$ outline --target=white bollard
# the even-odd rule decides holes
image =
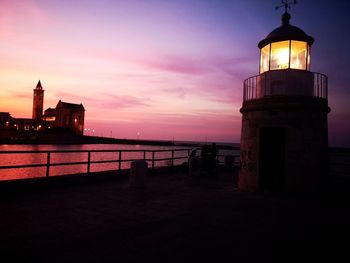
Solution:
[[[145,184],[145,182],[144,184],[146,173],[147,175],[148,164],[146,161],[142,160],[136,160],[131,162],[130,172],[129,187],[134,188],[143,188]]]

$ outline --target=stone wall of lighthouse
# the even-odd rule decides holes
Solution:
[[[239,190],[258,192],[261,188],[261,165],[279,165],[273,161],[266,164],[262,163],[264,155],[271,154],[273,157],[273,148],[261,152],[261,136],[264,129],[280,129],[285,135],[284,156],[277,156],[276,162],[284,160],[283,169],[283,174],[281,174],[284,192],[317,192],[321,190],[328,174],[328,148],[327,115],[330,110],[325,99],[312,97],[273,97],[244,101],[241,109],[242,117],[241,154],[241,166],[239,174]],[[272,143],[274,139],[272,134]]]

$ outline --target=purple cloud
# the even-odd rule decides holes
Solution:
[[[84,96],[78,95],[73,93],[63,92],[59,92],[54,95],[57,97],[57,100],[67,101],[68,103],[68,99],[70,101],[73,101],[71,100],[81,103],[83,101],[90,98],[88,98]]]
[[[151,105],[145,102],[150,100],[149,99],[134,97],[136,96],[125,96],[109,95],[108,98],[100,102],[102,102],[102,106],[106,108],[119,109],[125,108],[142,107],[150,107]]]
[[[185,98],[185,97],[188,92],[188,90],[184,88],[180,87],[173,87],[175,88],[170,87],[168,88],[164,88],[160,89],[160,91],[171,94],[176,94],[174,95],[178,97],[179,98],[183,98],[181,99]]]
[[[177,56],[165,56],[160,59],[156,61],[152,61],[146,62],[148,67],[152,68],[153,69],[158,69],[163,71],[167,71],[175,73],[195,75],[199,75],[207,73],[211,71],[210,66],[199,59],[193,59]]]
[[[149,103],[150,99],[146,98],[141,98],[133,96],[124,96],[126,95],[121,96],[110,94],[105,94],[99,97],[98,99],[94,97],[88,96],[82,96],[71,93],[64,92],[60,92],[56,94],[58,98],[66,102],[79,103],[83,103],[87,108],[91,107],[101,107],[111,109],[117,109],[137,107],[150,107]]]

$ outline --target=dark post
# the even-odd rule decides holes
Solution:
[[[122,161],[121,156],[122,152],[120,150],[119,153],[119,159],[118,170],[121,170],[121,159]]]
[[[46,177],[49,177],[50,163],[50,152],[47,152],[47,166],[46,173]]]
[[[144,151],[143,154],[143,158],[145,161],[146,157],[146,151]]]
[[[172,155],[171,159],[172,157],[171,161],[171,165],[173,168],[174,164],[174,150],[172,150]]]
[[[154,169],[155,165],[155,153],[156,152],[152,151],[152,169]]]
[[[88,151],[88,157],[87,170],[87,174],[90,174],[90,165],[91,157],[91,153],[92,152]]]

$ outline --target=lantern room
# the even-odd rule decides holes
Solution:
[[[309,36],[302,30],[297,27],[290,25],[289,23],[291,16],[286,11],[282,17],[282,26],[281,26],[273,31],[263,40],[258,45],[260,52],[260,74],[272,70],[294,69],[303,70],[310,70],[310,48],[314,40],[311,36]]]
[[[282,25],[275,29],[264,39],[257,44],[260,50],[259,75],[248,78],[244,82],[244,101],[248,100],[279,96],[299,96],[327,98],[327,76],[310,71],[311,50],[311,46],[314,42],[314,38],[308,35],[301,29],[290,24],[291,15],[286,10],[282,16]]]

